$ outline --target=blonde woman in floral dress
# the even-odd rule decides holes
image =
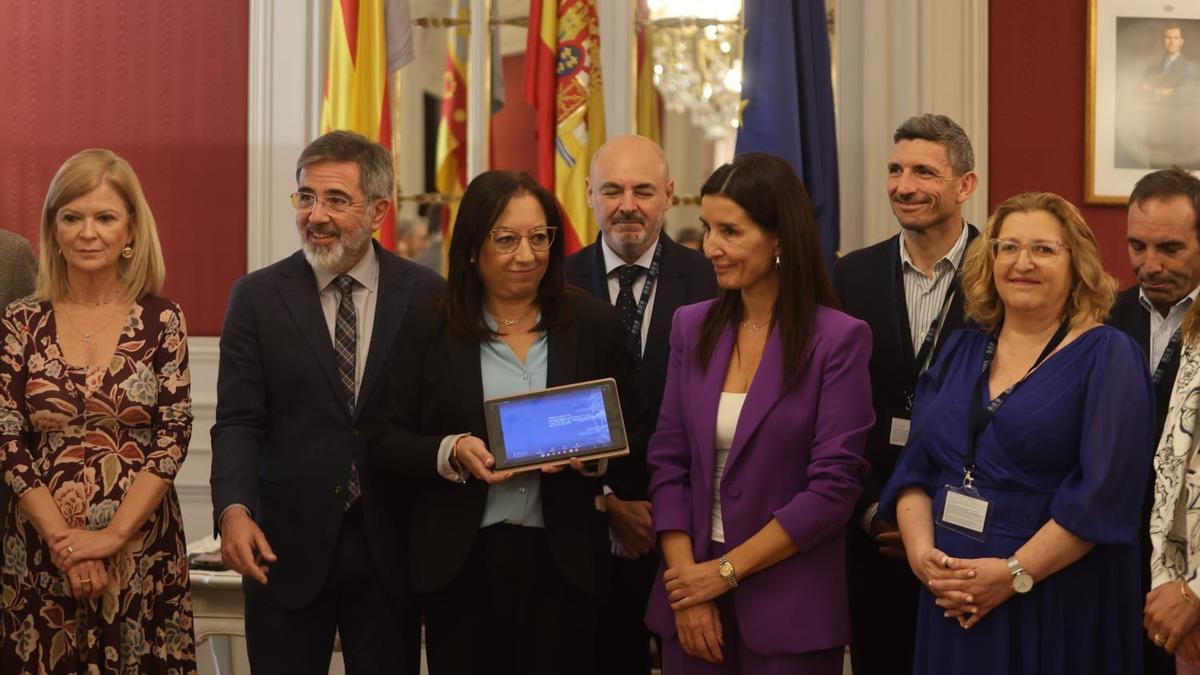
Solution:
[[[156,295],[163,283],[164,267],[155,224],[137,178],[127,162],[108,150],[85,150],[66,161],[54,178],[47,196],[40,229],[40,268],[35,295],[8,305],[0,331],[0,467],[14,494],[2,538],[3,564],[0,574],[0,673],[195,673],[196,665],[186,554],[179,504],[171,484],[185,456],[191,429],[190,388],[184,319],[177,305]]]

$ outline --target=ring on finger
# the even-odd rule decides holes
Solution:
[[[1158,646],[1162,647],[1165,643],[1167,638],[1163,634],[1159,633],[1155,633],[1152,638],[1154,643]]]
[[[69,545],[66,549],[67,553],[69,554],[73,554],[75,553],[75,549],[74,547]]]

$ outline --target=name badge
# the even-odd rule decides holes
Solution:
[[[990,503],[984,499],[972,488],[947,486],[944,507],[937,524],[975,540],[982,541]]]
[[[911,420],[899,417],[892,417],[889,440],[891,445],[899,446],[903,447],[907,443],[909,435]]]

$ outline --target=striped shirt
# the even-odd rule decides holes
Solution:
[[[934,319],[938,317],[957,269],[965,251],[968,234],[968,227],[964,221],[959,238],[947,253],[933,265],[933,276],[928,276],[914,265],[906,249],[905,238],[901,233],[900,255],[905,298],[914,353],[916,355]]]

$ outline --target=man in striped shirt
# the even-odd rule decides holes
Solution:
[[[843,256],[834,267],[833,284],[846,312],[870,324],[874,337],[870,367],[876,423],[869,436],[866,453],[871,466],[848,538],[847,551],[852,630],[851,653],[855,675],[911,672],[918,585],[908,567],[896,525],[875,518],[876,502],[907,439],[916,379],[933,361],[939,348],[951,332],[963,325],[962,296],[957,290],[956,275],[970,240],[979,233],[963,219],[962,208],[977,186],[972,145],[963,128],[945,115],[923,114],[905,120],[893,135],[894,147],[888,166],[888,197],[902,231],[888,240]]]

